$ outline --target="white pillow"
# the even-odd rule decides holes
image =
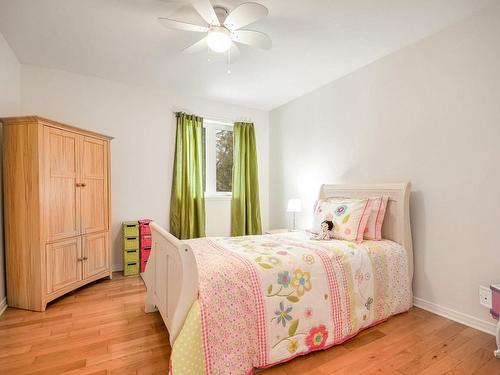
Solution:
[[[314,212],[314,231],[317,232],[321,230],[321,223],[325,220],[332,221],[334,225],[333,232],[335,239],[351,241],[362,242],[363,238],[363,234],[369,218],[371,210],[371,201],[367,199],[333,198],[317,200]]]

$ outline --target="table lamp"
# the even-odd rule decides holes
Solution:
[[[301,200],[296,198],[293,198],[288,200],[287,212],[291,212],[293,215],[293,227],[292,231],[296,231],[296,214],[297,212],[301,212]]]

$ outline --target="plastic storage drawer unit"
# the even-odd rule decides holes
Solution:
[[[138,237],[139,235],[139,229],[138,222],[134,221],[123,222],[123,233],[124,237]]]
[[[125,262],[124,265],[124,275],[126,276],[137,275],[139,272],[139,267],[138,262]]]
[[[145,271],[148,259],[149,259],[152,244],[151,229],[149,225],[152,220],[144,219],[139,221],[140,246],[140,272],[142,273]]]
[[[151,248],[143,248],[145,249],[141,249],[140,257],[141,273],[143,273],[144,272],[151,252]]]
[[[124,262],[138,262],[139,260],[139,250],[137,249],[128,249],[124,251]]]
[[[141,235],[140,240],[140,244],[141,250],[147,248],[151,248],[151,235]]]
[[[139,247],[139,223],[136,221],[127,221],[123,223],[123,267],[124,271],[123,272],[125,276],[135,275],[139,273],[140,264]]]
[[[141,273],[145,272],[146,267],[148,260],[149,259],[142,260],[141,258],[140,266],[141,270],[140,271]]]
[[[144,220],[139,220],[140,232],[141,235],[150,234],[151,234],[151,230],[149,226],[149,223],[153,220],[147,219],[142,219]]]
[[[124,240],[124,249],[139,249],[139,241],[138,237],[125,237]]]

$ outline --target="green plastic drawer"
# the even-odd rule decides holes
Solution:
[[[124,275],[126,276],[135,275],[139,273],[139,262],[125,262],[124,265]]]
[[[139,260],[139,251],[136,249],[129,249],[124,251],[124,261],[125,263],[130,262],[138,262]]]
[[[128,222],[123,222],[123,234],[125,238],[128,237],[138,237],[139,235],[139,226],[138,222],[134,221],[126,221]]]
[[[124,240],[124,248],[125,250],[130,249],[139,249],[139,238],[137,237],[125,237]]]

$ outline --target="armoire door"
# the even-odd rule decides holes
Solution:
[[[81,237],[74,238],[53,243],[46,245],[46,271],[47,293],[48,294],[55,292],[72,284],[82,280],[82,264]]]
[[[46,212],[44,216],[46,220],[45,230],[47,242],[75,236],[80,234],[81,225],[80,200],[79,176],[80,164],[80,146],[81,136],[71,132],[49,127],[44,127],[44,145],[45,151],[44,156],[45,200],[44,205]]]
[[[87,233],[100,232],[108,230],[108,157],[108,143],[91,137],[83,137],[81,161],[82,167],[81,174],[82,190],[82,233]]]
[[[102,272],[109,270],[109,266],[108,235],[108,231],[103,233],[91,234],[83,236],[83,278],[86,279]]]

